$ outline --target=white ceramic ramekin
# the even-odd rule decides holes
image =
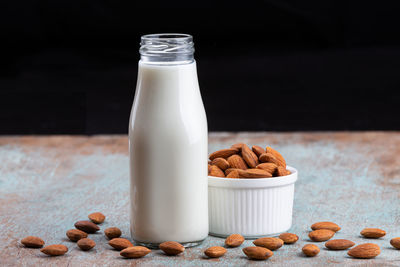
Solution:
[[[216,236],[225,237],[231,234],[240,234],[247,238],[257,238],[263,236],[273,236],[289,230],[292,224],[292,216],[294,193],[294,183],[296,182],[298,174],[296,169],[288,166],[287,169],[291,171],[291,174],[283,177],[251,179],[241,179],[223,178],[208,176],[209,212],[209,220],[210,234]]]

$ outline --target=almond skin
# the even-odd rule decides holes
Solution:
[[[311,225],[311,229],[313,230],[326,229],[336,232],[340,230],[342,228],[335,223],[326,221],[324,222],[318,222]]]
[[[239,172],[236,170],[232,171],[225,177],[228,178],[240,178]]]
[[[262,163],[256,166],[257,169],[261,169],[266,171],[272,174],[274,174],[276,171],[278,166],[276,164],[272,163]]]
[[[244,160],[238,155],[231,155],[227,160],[232,168],[240,169],[245,170],[247,169],[247,166]]]
[[[122,250],[129,247],[133,247],[133,244],[128,240],[124,238],[114,238],[108,242],[110,246],[117,250]]]
[[[243,160],[245,161],[250,168],[255,168],[259,163],[258,157],[256,155],[247,145],[243,145],[242,148],[241,152]]]
[[[399,249],[400,249],[400,237],[395,237],[397,238],[394,238],[390,240],[390,243],[394,248]]]
[[[284,157],[276,150],[270,147],[266,147],[266,153],[270,153],[271,154],[275,157],[278,162],[277,166],[278,165],[279,165],[283,167],[285,170],[286,168],[286,163]]]
[[[279,238],[286,244],[292,244],[298,241],[298,239],[299,239],[297,235],[292,233],[283,233],[279,235]]]
[[[224,255],[227,251],[224,247],[218,246],[214,246],[205,250],[204,253],[207,256],[211,258],[218,258]]]
[[[335,240],[331,240],[325,243],[326,248],[330,249],[331,250],[345,250],[355,245],[355,243],[349,240],[343,239],[333,239]]]
[[[386,235],[386,232],[384,230],[376,228],[365,228],[359,233],[363,236],[367,238],[378,238],[382,237]]]
[[[317,255],[320,251],[319,247],[313,244],[308,244],[304,246],[303,246],[302,250],[305,255],[309,257],[313,257]]]
[[[276,250],[283,246],[284,243],[282,239],[271,237],[263,237],[265,238],[260,238],[254,241],[253,240],[253,244],[260,247],[264,247],[270,250]]]
[[[244,241],[245,239],[242,235],[238,234],[233,234],[229,236],[228,236],[225,241],[225,245],[229,247],[237,247],[241,245]]]
[[[40,251],[45,254],[51,256],[57,256],[64,255],[67,251],[68,253],[68,249],[65,245],[59,244],[53,244],[55,245],[50,245],[43,248]]]
[[[145,247],[141,246],[132,246],[122,250],[120,253],[121,256],[127,258],[140,258],[145,256],[151,252],[151,250]]]
[[[270,153],[264,153],[260,155],[259,160],[260,162],[264,163],[268,163],[268,162],[276,164],[278,166],[280,166],[280,164],[279,164],[277,159]]]
[[[256,145],[252,147],[252,150],[256,155],[258,158],[261,154],[265,153],[265,151],[262,147]]]
[[[234,148],[230,148],[228,149],[224,149],[216,151],[210,154],[209,157],[210,160],[214,160],[216,158],[227,158],[233,155],[238,153],[239,151],[239,150]]]
[[[224,173],[218,166],[212,165],[210,169],[210,173],[209,174],[210,176],[219,177],[225,177],[225,174]]]
[[[86,251],[87,251],[95,247],[96,245],[95,241],[91,240],[93,239],[85,238],[80,239],[77,243],[78,246],[81,250]]]
[[[260,169],[248,169],[246,170],[238,170],[240,178],[269,178],[273,176],[268,172],[264,170]]]
[[[314,241],[319,242],[328,240],[334,236],[335,232],[334,232],[330,230],[324,229],[320,229],[310,232],[309,235],[310,239]]]
[[[96,224],[100,224],[104,222],[105,218],[105,214],[104,216],[101,212],[95,212],[90,214],[89,213],[88,217],[92,222]]]
[[[230,167],[229,163],[226,159],[222,158],[216,158],[212,161],[212,165],[216,165],[218,167],[222,170],[224,171]]]
[[[357,258],[368,259],[373,258],[379,255],[380,253],[380,248],[378,245],[371,243],[365,243],[355,247],[350,250],[349,250],[347,254],[352,257]]]
[[[164,242],[159,245],[159,248],[164,251],[165,254],[170,255],[177,255],[185,251],[185,250],[184,246],[177,242],[173,241],[166,241],[168,242]]]
[[[273,255],[273,252],[266,248],[262,247],[247,247],[243,249],[244,254],[250,259],[257,260],[265,260],[269,258]]]
[[[120,237],[121,235],[122,234],[120,229],[116,227],[111,227],[109,228],[108,228],[104,230],[104,234],[105,234],[107,238],[111,240],[111,239]]]
[[[34,236],[27,236],[21,240],[21,242],[25,247],[34,248],[42,248],[45,243],[41,238]]]
[[[81,239],[84,238],[85,238],[89,235],[85,232],[77,229],[71,229],[66,232],[66,235],[71,241],[76,242]]]
[[[275,176],[279,177],[284,176],[288,175],[287,174],[287,172],[285,168],[281,166],[278,166],[275,173]]]
[[[83,220],[85,221],[79,221],[74,224],[74,226],[78,229],[87,233],[94,233],[101,229],[98,226],[92,222],[87,220]]]

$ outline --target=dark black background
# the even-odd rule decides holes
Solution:
[[[199,79],[210,131],[262,131],[345,130],[400,130],[400,24],[398,10],[393,1],[288,1],[278,0],[217,3],[217,2],[202,3],[197,7],[189,7],[190,2],[147,2],[146,6],[118,1],[25,1],[2,3],[1,15],[3,54],[1,62],[0,83],[0,134],[78,134],[127,133],[129,115],[135,88],[140,35],[149,33],[174,32],[191,33],[194,37]]]

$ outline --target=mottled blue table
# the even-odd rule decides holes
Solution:
[[[277,266],[326,266],[338,264],[344,266],[400,266],[400,250],[393,249],[388,242],[391,238],[400,236],[400,134],[396,132],[361,132],[355,133],[340,132],[336,133],[210,133],[209,151],[214,151],[237,142],[242,142],[264,146],[268,144],[282,152],[289,164],[299,170],[299,179],[296,184],[292,232],[298,234],[300,238],[296,244],[282,246],[267,262],[248,261],[240,249],[252,243],[248,239],[241,248],[228,249],[227,255],[219,259],[205,259],[202,252],[206,247],[223,244],[225,240],[209,236],[201,246],[187,249],[184,254],[176,257],[166,256],[156,250],[142,259],[122,259],[118,252],[109,247],[102,231],[91,236],[98,244],[92,251],[84,252],[78,249],[75,244],[66,239],[65,232],[73,227],[75,221],[85,219],[90,212],[101,211],[108,217],[101,226],[102,230],[112,225],[122,228],[123,236],[129,238],[129,217],[128,144],[126,136],[103,136],[83,137],[59,136],[37,137],[30,136],[16,137],[0,137],[0,266],[137,266],[236,266],[273,264]],[[343,228],[335,237],[349,239],[357,243],[373,242],[380,245],[382,252],[377,258],[370,260],[358,260],[348,257],[346,251],[329,251],[324,248],[324,243],[316,243],[322,250],[316,258],[306,258],[301,253],[301,247],[310,241],[307,235],[312,223],[325,220],[336,222]],[[52,258],[45,256],[37,249],[23,248],[18,241],[29,234],[42,237],[47,244],[63,243],[70,249],[66,255]],[[363,227],[378,227],[387,231],[387,236],[377,240],[367,240],[360,237],[359,232]]]

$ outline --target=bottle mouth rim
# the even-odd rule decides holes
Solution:
[[[192,41],[193,38],[192,35],[179,33],[156,33],[154,34],[148,34],[141,36],[141,40],[142,42],[158,40],[171,41],[183,42],[186,41]]]

